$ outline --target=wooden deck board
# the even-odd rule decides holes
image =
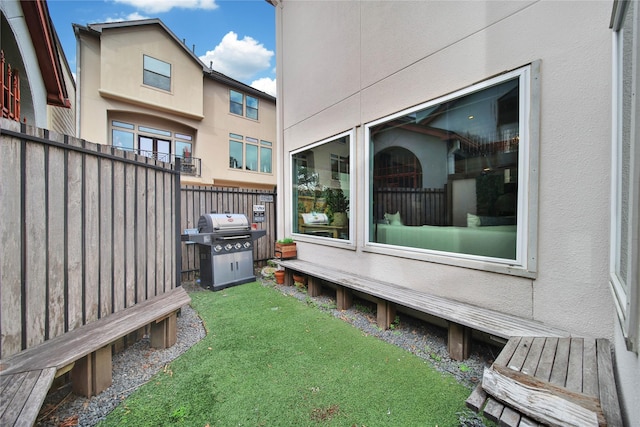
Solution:
[[[554,360],[558,344],[558,338],[545,338],[545,341],[540,360],[539,359],[538,365],[534,374],[535,377],[545,381],[549,381],[550,379],[553,366],[553,360]]]
[[[569,362],[567,368],[567,375],[565,387],[571,391],[582,392],[583,362],[583,339],[576,338],[572,338],[570,342]]]
[[[513,337],[505,347],[505,353],[498,356],[491,369],[486,371],[482,384],[487,396],[485,415],[501,425],[514,425],[515,416],[510,412],[514,410],[523,416],[517,425],[524,427],[536,425],[539,420],[551,425],[621,425],[620,411],[613,374],[610,345],[606,339],[575,338]],[[499,418],[495,419],[500,403],[505,406]],[[486,407],[492,399],[491,413],[486,413]],[[482,403],[476,401],[473,407],[482,407]]]
[[[41,405],[45,398],[56,374],[56,370],[52,368],[41,370],[34,370],[6,376],[6,379],[9,383],[9,387],[4,389],[2,394],[3,398],[0,407],[0,425],[5,426],[31,426],[35,424]]]

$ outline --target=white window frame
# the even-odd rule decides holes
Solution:
[[[640,150],[637,143],[640,138],[640,121],[637,116],[640,112],[640,98],[636,95],[640,85],[639,49],[640,45],[640,5],[634,4],[634,16],[632,17],[633,35],[631,40],[625,40],[621,30],[628,12],[629,2],[616,1],[613,8],[611,24],[612,33],[612,148],[611,217],[610,284],[627,349],[638,353],[640,346],[640,197]],[[632,44],[631,100],[630,105],[631,110],[628,115],[631,119],[630,130],[630,154],[628,159],[623,158],[622,152],[623,138],[623,118],[625,114],[623,106],[623,48],[626,42]],[[625,275],[627,279],[625,284],[621,278],[620,261],[622,256],[620,248],[623,233],[628,243]],[[622,221],[622,198],[627,198],[629,212],[626,228]],[[622,164],[627,161],[629,189],[622,188],[622,175],[625,169]]]
[[[539,130],[538,132],[540,100],[539,79],[540,61],[535,61],[528,65],[496,76],[438,98],[368,123],[364,125],[365,137],[365,158],[370,165],[365,170],[365,182],[367,186],[365,193],[365,244],[363,250],[365,251],[463,267],[533,278],[537,277],[538,164]],[[520,137],[518,159],[518,211],[516,260],[509,260],[480,256],[382,244],[370,241],[371,232],[372,180],[372,171],[373,153],[371,141],[371,128],[377,125],[455,98],[477,92],[516,77],[520,78],[519,85],[519,133]]]
[[[351,214],[348,218],[349,230],[349,235],[348,239],[339,239],[315,236],[294,232],[294,215],[297,215],[297,204],[294,204],[293,196],[294,194],[294,181],[293,176],[290,172],[289,177],[289,200],[290,204],[289,221],[289,228],[296,240],[325,244],[329,246],[344,247],[349,247],[355,250],[354,235],[354,217],[356,197],[355,177],[350,172],[349,179],[349,183],[350,205],[349,210]],[[289,171],[293,166],[294,156],[300,153],[321,145],[332,142],[344,137],[349,137],[349,171],[355,170],[354,166],[356,138],[356,128],[340,133],[289,152]]]

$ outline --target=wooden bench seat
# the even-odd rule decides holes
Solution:
[[[502,426],[519,427],[544,425],[579,426],[623,426],[614,377],[610,344],[607,339],[582,338],[512,337],[496,359],[490,369],[486,369],[481,382],[466,401],[467,406]]]
[[[190,298],[183,287],[178,287],[167,292],[123,310],[87,324],[6,358],[0,361],[0,391],[3,399],[0,405],[0,425],[5,426],[19,425],[31,426],[35,421],[40,408],[55,376],[71,371],[72,384],[74,392],[89,397],[99,393],[111,385],[111,346],[116,340],[150,324],[150,345],[156,348],[166,348],[175,344],[177,336],[177,325],[176,314],[179,309],[190,302]]]
[[[506,340],[513,336],[536,336],[569,337],[570,333],[533,320],[523,318],[418,291],[398,285],[367,278],[348,272],[306,261],[297,260],[280,260],[276,262],[286,269],[285,284],[291,284],[291,272],[295,271],[308,275],[308,294],[315,297],[320,291],[320,279],[339,285],[337,289],[337,309],[346,309],[350,307],[352,299],[351,291],[356,291],[375,297],[377,302],[377,324],[387,330],[395,318],[395,305],[399,305],[446,320],[449,325],[448,345],[450,356],[456,360],[463,360],[469,357],[471,342],[471,330],[477,330]]]

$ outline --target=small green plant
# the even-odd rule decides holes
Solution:
[[[277,243],[282,244],[290,244],[294,243],[294,239],[289,237],[290,238],[285,238],[277,240]]]
[[[270,259],[268,260],[267,261],[267,266],[272,267],[277,267],[277,264],[275,260]]]
[[[390,325],[390,329],[393,330],[394,330],[400,326],[400,320],[399,316],[396,315],[395,319],[394,320]]]
[[[466,365],[464,364],[460,364],[459,367],[460,371],[463,372],[467,372],[471,369]]]
[[[321,308],[328,311],[329,310],[336,309],[337,307],[336,303],[330,302],[326,303],[323,303],[321,306]]]
[[[437,362],[439,362],[443,359],[440,356],[435,353],[432,352],[430,355],[431,359]]]

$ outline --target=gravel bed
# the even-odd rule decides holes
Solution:
[[[147,382],[170,362],[203,338],[206,333],[201,320],[191,307],[185,306],[178,318],[177,343],[168,349],[158,350],[150,348],[147,337],[113,357],[113,385],[98,396],[83,398],[72,393],[68,383],[49,395],[41,411],[37,425],[42,427],[75,426],[91,427],[102,420],[123,400],[140,386]],[[354,306],[347,310],[337,310],[335,295],[323,295],[310,298],[305,291],[295,286],[276,285],[272,277],[273,268],[267,267],[256,273],[262,285],[272,287],[307,304],[328,312],[360,329],[365,333],[400,347],[428,361],[439,371],[453,375],[460,383],[472,389],[481,380],[484,367],[488,367],[499,352],[498,348],[474,341],[471,357],[462,363],[449,358],[446,344],[447,330],[399,313],[391,330],[382,330],[376,325],[375,306],[366,301],[354,300]],[[461,427],[484,427],[482,419],[470,411],[459,414]],[[195,283],[182,284],[188,292],[205,291]]]

